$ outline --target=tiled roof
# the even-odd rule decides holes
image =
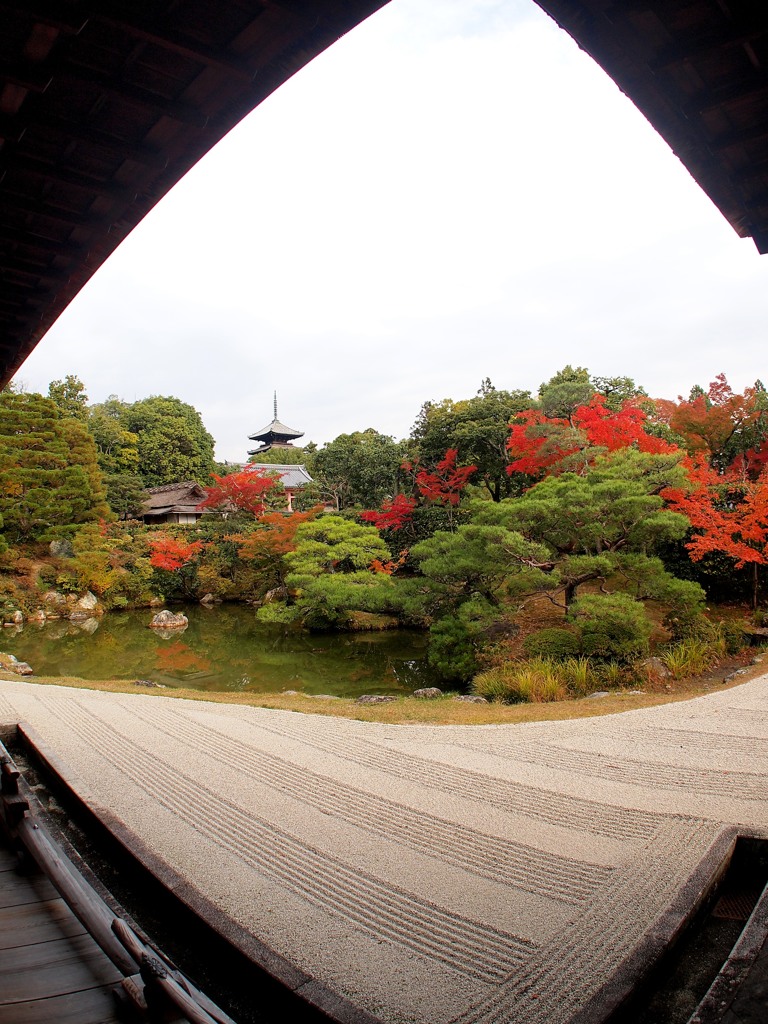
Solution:
[[[257,469],[278,474],[284,487],[293,490],[303,487],[314,481],[303,464],[268,464],[250,463],[249,468]]]

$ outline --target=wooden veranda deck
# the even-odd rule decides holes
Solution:
[[[33,812],[34,797],[2,743],[0,743],[0,1024],[111,1024],[126,1019],[167,1024],[234,1024],[231,1018],[174,967],[158,949],[148,944],[94,889]]]
[[[17,871],[17,857],[4,846],[0,848],[0,1024],[110,1024],[117,1021],[113,990],[123,977],[82,926],[47,878],[41,875],[22,875]]]

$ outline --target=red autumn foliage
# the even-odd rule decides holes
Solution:
[[[416,506],[416,499],[399,493],[394,499],[383,502],[380,510],[368,510],[361,513],[360,518],[364,521],[370,523],[380,530],[384,529],[401,530],[412,518],[413,511]]]
[[[150,555],[150,563],[153,567],[170,571],[177,571],[190,562],[206,546],[200,541],[195,541],[186,544],[166,535],[159,535],[149,541]]]
[[[556,474],[561,463],[565,465],[565,460],[580,453],[584,455],[582,471],[586,471],[597,455],[632,446],[643,452],[658,453],[673,451],[674,447],[646,432],[647,414],[633,401],[625,402],[618,411],[610,410],[603,395],[595,395],[588,404],[578,407],[571,416],[572,423],[565,419],[549,417],[536,410],[527,410],[518,415],[510,426],[510,435],[507,445],[512,460],[507,468],[508,473],[520,472],[537,477],[549,471]],[[569,461],[567,468],[573,472],[574,467]]]
[[[422,467],[416,474],[415,481],[420,494],[426,501],[444,505],[457,506],[460,500],[462,491],[477,468],[475,465],[463,466],[457,466],[458,449],[448,449],[444,457],[434,466],[434,473]]]
[[[199,504],[198,509],[211,508],[233,508],[259,516],[268,508],[265,499],[272,493],[282,489],[282,483],[272,475],[263,470],[245,467],[242,471],[222,477],[212,473],[214,485],[209,488],[206,499]]]
[[[448,449],[443,457],[431,470],[421,466],[416,462],[406,461],[402,463],[401,468],[412,474],[418,498],[401,494],[390,500],[385,500],[380,510],[368,510],[360,513],[360,518],[380,529],[400,530],[412,521],[414,510],[422,503],[438,504],[452,508],[459,504],[462,492],[477,466],[457,466],[458,449]]]

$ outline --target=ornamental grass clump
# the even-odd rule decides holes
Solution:
[[[682,679],[702,674],[717,664],[725,652],[725,644],[721,641],[707,641],[692,637],[680,642],[663,653],[662,658],[663,663],[675,679]]]
[[[570,695],[578,697],[586,695],[600,688],[601,682],[589,660],[585,657],[568,657],[556,666],[557,674]]]
[[[490,669],[476,676],[472,683],[472,692],[493,701],[511,704],[525,702],[538,703],[565,699],[568,694],[557,665],[545,659],[536,658],[526,662],[515,662]]]

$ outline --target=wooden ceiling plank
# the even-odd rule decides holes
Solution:
[[[118,30],[123,30],[144,42],[148,42],[181,56],[194,60],[204,66],[212,67],[245,83],[251,83],[255,73],[244,61],[222,55],[221,52],[189,38],[156,20],[142,24],[134,18],[128,20],[123,16],[109,15],[101,5],[98,9],[98,20]]]
[[[24,111],[24,118],[30,129],[39,128],[49,132],[57,132],[70,140],[95,146],[121,160],[129,160],[152,169],[162,170],[168,165],[168,157],[157,150],[141,142],[132,142],[111,133],[63,116],[47,114],[34,110]],[[8,137],[20,141],[21,137],[18,133],[18,125],[22,118],[7,118],[11,133]],[[0,138],[6,127],[0,116]],[[11,124],[15,119],[16,127]]]
[[[77,35],[82,31],[88,19],[82,12],[52,0],[24,0],[24,13],[31,21],[42,23],[55,28],[62,34]],[[6,0],[0,0],[0,11],[15,16],[19,15],[19,3]]]

